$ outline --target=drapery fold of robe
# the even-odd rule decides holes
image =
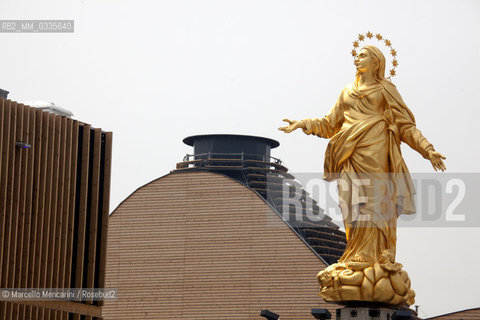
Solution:
[[[360,91],[353,82],[343,89],[335,105],[326,117],[318,119],[304,119],[304,133],[330,139],[325,155],[324,178],[328,181],[338,180],[340,205],[344,219],[347,238],[347,247],[340,261],[347,262],[358,256],[365,261],[377,261],[384,250],[389,248],[395,255],[396,231],[396,221],[399,214],[411,214],[415,212],[414,196],[415,191],[408,169],[401,155],[400,144],[402,140],[427,159],[429,150],[434,150],[432,146],[416,127],[414,116],[403,101],[395,86],[387,80],[383,80]],[[375,105],[377,101],[382,101],[382,105]],[[380,92],[384,99],[378,100]]]

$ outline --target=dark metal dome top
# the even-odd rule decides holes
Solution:
[[[279,142],[273,139],[263,137],[247,135],[227,134],[205,134],[203,135],[196,135],[187,137],[183,139],[184,143],[190,146],[194,146],[195,140],[203,140],[207,139],[212,140],[222,140],[227,139],[231,141],[234,140],[238,140],[256,142],[262,142],[270,146],[270,148],[277,148],[280,144]]]

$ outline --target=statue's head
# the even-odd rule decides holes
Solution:
[[[371,45],[367,45],[362,48],[359,52],[356,59],[355,64],[358,66],[360,59],[367,59],[369,63],[368,68],[372,68],[374,75],[377,80],[383,80],[385,76],[385,62],[386,60],[382,52],[376,47]],[[357,67],[357,79],[360,71]]]

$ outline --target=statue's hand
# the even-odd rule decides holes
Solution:
[[[303,121],[291,120],[287,119],[283,119],[283,121],[287,122],[290,124],[287,126],[277,128],[281,131],[284,131],[285,133],[289,133],[299,128],[305,128],[305,125]]]
[[[435,171],[439,170],[443,171],[447,169],[446,168],[444,162],[441,160],[447,158],[441,154],[440,153],[433,150],[432,150],[430,151],[429,152],[429,158]]]

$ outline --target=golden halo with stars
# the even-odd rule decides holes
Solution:
[[[396,68],[398,65],[397,56],[397,52],[392,46],[391,41],[385,38],[379,33],[375,34],[369,31],[364,34],[359,34],[357,38],[353,43],[353,48],[351,53],[355,61],[357,55],[357,51],[360,47],[361,42],[367,39],[375,39],[381,42],[383,42],[386,47],[390,50],[390,54],[393,58],[392,63],[392,67],[389,71],[389,76],[385,78],[391,81],[391,78],[396,75]]]

